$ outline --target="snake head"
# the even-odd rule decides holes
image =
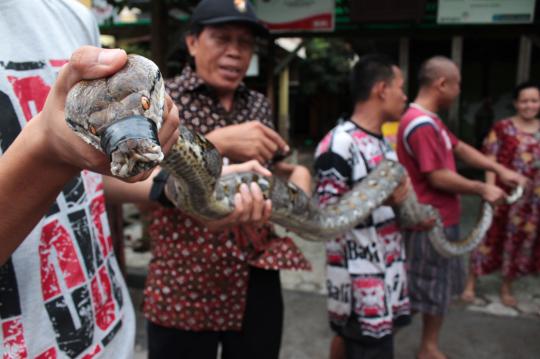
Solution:
[[[163,78],[157,66],[151,61],[141,56],[135,55],[129,55],[126,65],[119,71],[108,78],[79,82],[69,91],[66,103],[66,120],[69,126],[85,141],[110,156],[112,174],[119,177],[130,177],[155,166],[163,159],[163,155],[157,134],[162,122],[165,92]]]

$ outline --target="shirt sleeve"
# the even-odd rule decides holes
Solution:
[[[446,129],[446,131],[449,137],[452,148],[453,149],[455,149],[459,142],[459,140],[450,130]]]
[[[316,157],[314,166],[315,170],[316,186],[317,197],[320,205],[323,206],[334,203],[345,193],[351,189],[352,179],[352,168],[350,160],[346,157],[348,152],[345,148],[347,147],[346,139],[342,139],[338,145],[342,150],[338,151],[330,148]]]
[[[419,168],[422,173],[428,173],[437,170],[447,168],[445,161],[445,153],[446,149],[442,138],[433,125],[429,124],[426,124],[414,130],[407,138],[408,143],[418,164]],[[457,146],[457,138],[448,131],[452,147]]]
[[[493,127],[488,134],[484,140],[483,145],[483,151],[486,155],[497,156],[501,146],[501,142],[495,127]]]
[[[261,98],[262,104],[260,110],[260,115],[259,117],[261,122],[268,127],[272,129],[276,129],[275,128],[273,120],[271,107],[269,102],[267,98],[263,95],[262,94],[258,94]]]

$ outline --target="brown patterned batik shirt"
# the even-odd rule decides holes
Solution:
[[[150,264],[144,296],[143,310],[147,319],[159,325],[185,330],[208,331],[240,330],[245,307],[249,270],[249,266],[272,270],[285,269],[309,269],[309,264],[289,237],[278,238],[268,225],[257,232],[258,239],[246,238],[241,226],[220,233],[211,233],[200,223],[176,209],[161,208],[154,211],[149,229],[153,247],[153,257]],[[270,106],[264,96],[241,85],[236,92],[232,111],[228,112],[222,107],[215,93],[187,66],[181,75],[165,82],[167,90],[179,109],[181,124],[205,134],[217,128],[254,120],[261,121],[264,125],[273,128]]]

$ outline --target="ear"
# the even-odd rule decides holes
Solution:
[[[371,92],[372,96],[376,97],[377,98],[384,99],[386,96],[386,90],[388,86],[386,82],[384,81],[377,81],[379,82],[375,83],[373,87]]]
[[[185,39],[186,44],[189,52],[192,57],[194,57],[196,53],[197,49],[197,37],[194,35],[187,35]]]
[[[447,79],[444,77],[440,77],[436,79],[434,83],[435,87],[440,90],[445,88],[447,84]]]

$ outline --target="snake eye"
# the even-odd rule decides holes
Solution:
[[[141,104],[144,110],[148,110],[150,107],[150,101],[147,97],[143,96],[142,98],[141,96]]]

